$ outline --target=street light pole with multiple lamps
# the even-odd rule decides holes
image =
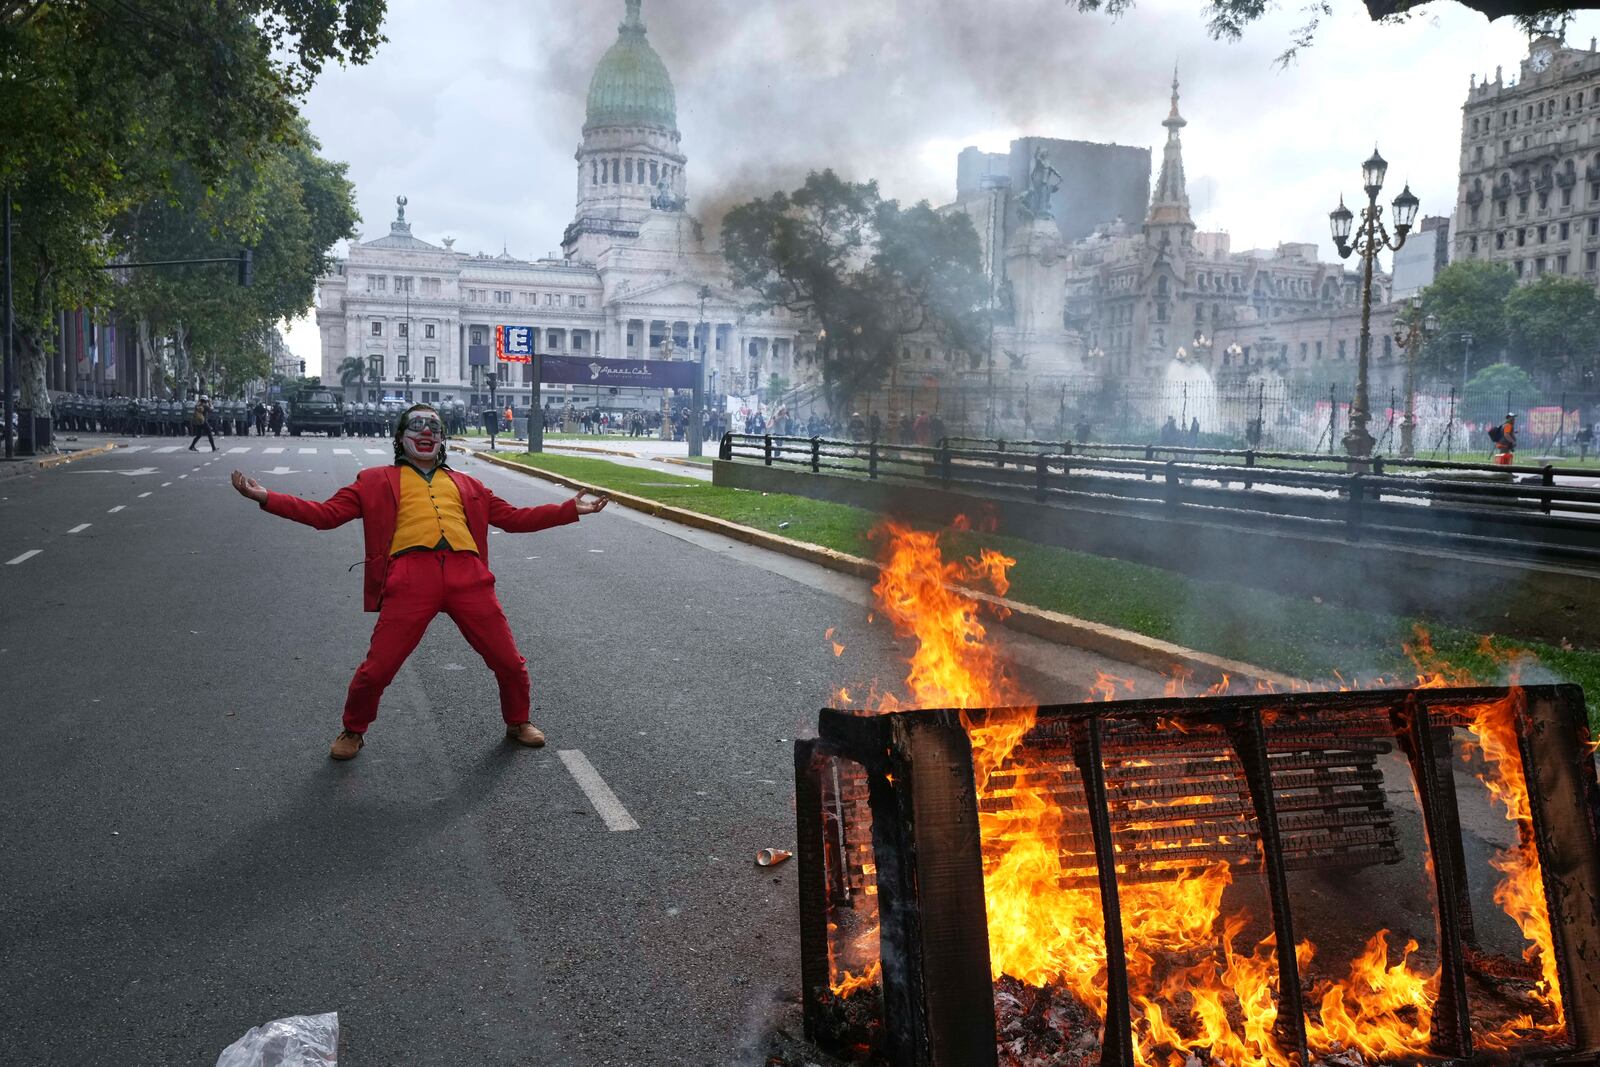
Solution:
[[[1332,237],[1341,260],[1356,254],[1363,260],[1361,329],[1359,344],[1357,384],[1349,415],[1349,426],[1342,441],[1348,455],[1362,460],[1371,455],[1375,440],[1367,428],[1370,417],[1369,386],[1371,295],[1374,265],[1379,253],[1385,250],[1397,251],[1403,246],[1420,204],[1407,185],[1393,203],[1395,233],[1392,238],[1380,220],[1382,209],[1377,202],[1387,170],[1387,163],[1376,150],[1363,166],[1363,187],[1370,201],[1362,210],[1360,226],[1352,236],[1353,213],[1345,206],[1341,195],[1339,206],[1329,214]]]
[[[1395,341],[1406,351],[1405,408],[1401,424],[1401,439],[1400,452],[1402,458],[1414,458],[1416,372],[1416,359],[1420,348],[1427,338],[1438,331],[1438,321],[1435,316],[1423,313],[1421,296],[1413,296],[1410,301],[1408,319],[1401,329],[1395,330]]]

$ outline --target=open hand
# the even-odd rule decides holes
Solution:
[[[573,499],[577,511],[580,515],[596,513],[604,509],[610,502],[610,497],[602,493],[593,495],[593,499],[587,499],[590,495],[588,489],[579,492]]]
[[[242,495],[258,503],[265,502],[269,492],[254,479],[246,477],[242,472],[236,470],[231,473],[231,481],[235,489]]]

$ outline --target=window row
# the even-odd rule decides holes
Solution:
[[[611,157],[591,160],[591,185],[642,185],[656,186],[663,182],[671,185],[681,170],[676,165],[655,160],[631,157]]]
[[[1517,128],[1520,119],[1522,123],[1542,121],[1556,118],[1558,114],[1556,97],[1502,110],[1496,115],[1498,129]],[[1564,118],[1571,115],[1575,110],[1600,105],[1600,87],[1563,95],[1559,115]],[[1473,136],[1489,132],[1491,128],[1491,116],[1485,115],[1471,119],[1470,131]]]
[[[367,277],[367,291],[378,293],[390,291],[390,282],[394,283],[392,291],[396,293],[419,293],[425,296],[441,296],[443,291],[443,280],[439,278],[406,276],[392,276],[370,273]]]
[[[384,337],[384,322],[380,320],[373,320],[370,324],[370,337]],[[424,328],[423,339],[432,340],[437,338],[436,325],[431,323],[425,323]],[[402,338],[409,337],[409,328],[407,322],[398,322],[396,326],[396,336]]]
[[[368,357],[368,381],[383,381],[387,376],[385,356],[371,353]],[[437,357],[423,357],[421,381],[439,381]],[[395,361],[395,378],[403,378],[411,373],[411,360],[402,354]]]
[[[477,303],[492,303],[502,305],[509,305],[520,302],[522,306],[566,307],[575,309],[588,308],[588,295],[528,292],[515,293],[509,290],[495,290],[468,288],[464,290],[468,302]]]

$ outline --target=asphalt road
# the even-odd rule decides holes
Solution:
[[[905,650],[881,624],[869,625],[866,583],[614,507],[577,525],[532,535],[490,534],[499,593],[534,678],[534,719],[552,738],[540,751],[505,746],[492,677],[446,618],[437,622],[389,691],[360,758],[343,765],[327,759],[347,681],[364,654],[373,618],[360,612],[359,528],[322,533],[266,515],[226,484],[236,465],[276,489],[324,499],[366,464],[389,462],[383,441],[221,439],[218,454],[171,451],[171,438],[0,482],[0,812],[0,1060],[9,1064],[206,1064],[252,1025],[289,1014],[340,1012],[343,1067],[383,1064],[757,1064],[769,1030],[799,989],[794,864],[758,869],[757,849],[793,846],[792,746],[838,686],[900,680]],[[1099,667],[1151,684],[1138,670],[1007,634],[1004,641],[1043,700],[1081,699]],[[566,492],[465,458],[457,463],[516,504],[554,502]],[[587,763],[616,799],[598,808],[574,775]],[[823,632],[831,626],[847,650],[836,658]]]

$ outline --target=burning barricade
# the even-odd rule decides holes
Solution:
[[[808,1036],[837,1053],[919,1067],[1053,1064],[1157,1067],[1452,1062],[1592,1063],[1600,1052],[1600,803],[1581,691],[1572,686],[1450,687],[1036,704],[1010,679],[988,642],[976,604],[955,587],[979,582],[1004,593],[1007,559],[994,553],[946,562],[933,535],[891,526],[877,606],[915,644],[903,698],[873,695],[866,710],[823,710],[817,739],[796,743],[804,1003]],[[1110,679],[1099,696],[1123,695]],[[1456,771],[1464,754],[1475,778]]]

